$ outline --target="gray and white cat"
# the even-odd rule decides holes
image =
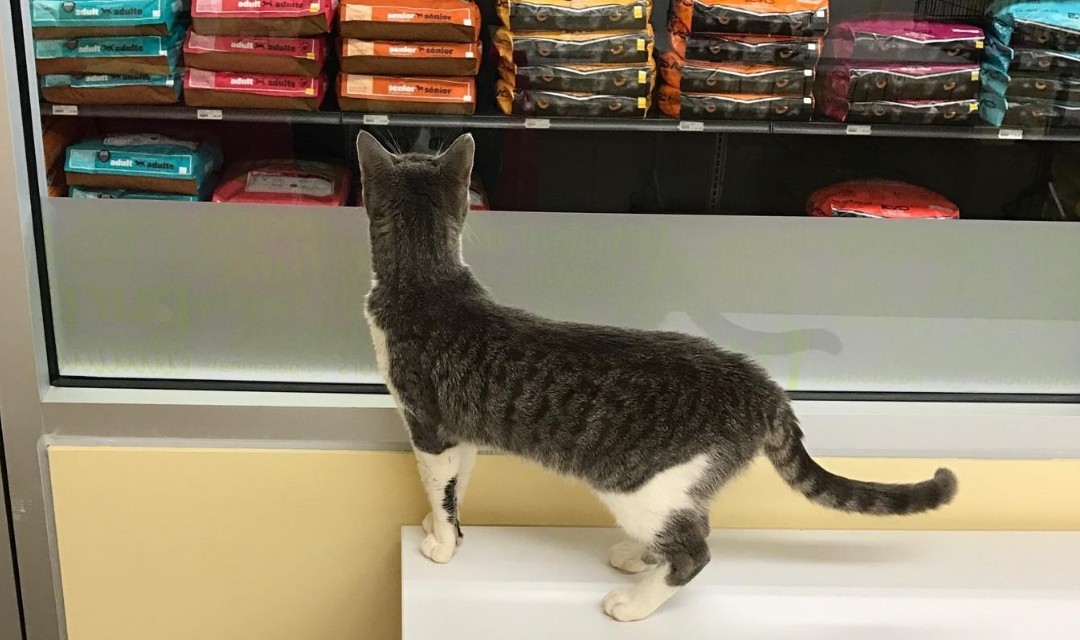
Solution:
[[[679,334],[552,321],[497,303],[472,274],[461,255],[461,235],[468,208],[468,188],[475,146],[471,135],[460,136],[443,155],[390,154],[368,133],[360,133],[357,146],[370,231],[373,283],[365,305],[380,373],[398,403],[414,447],[431,512],[424,522],[423,555],[438,563],[449,562],[462,539],[458,516],[478,447],[517,454],[554,471],[580,479],[596,491],[630,539],[611,549],[609,561],[616,569],[645,575],[634,587],[611,592],[603,599],[603,611],[619,621],[641,620],[656,610],[708,564],[709,506],[715,493],[762,452],[793,489],[820,505],[844,511],[878,515],[911,514],[938,508],[953,499],[957,486],[953,472],[940,468],[931,480],[910,484],[882,484],[845,479],[821,468],[804,449],[800,427],[786,393],[747,357],[723,350],[707,340]]]

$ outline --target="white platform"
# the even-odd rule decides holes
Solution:
[[[450,565],[431,564],[418,552],[422,533],[418,528],[403,529],[403,640],[638,640],[772,640],[1080,640],[1080,533],[716,531],[710,541],[713,560],[697,579],[650,619],[635,623],[614,623],[601,612],[600,600],[607,591],[635,580],[606,566],[606,549],[620,538],[615,530],[474,527],[465,529],[465,543]]]

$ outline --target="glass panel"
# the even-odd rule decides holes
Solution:
[[[1044,223],[1080,219],[1080,44],[1077,14],[1018,2],[895,0],[581,0],[568,6],[549,0],[318,0],[295,11],[230,0],[192,0],[190,12],[170,0],[15,0],[11,5],[25,45],[11,49],[31,88],[22,98],[45,134],[35,140],[40,197],[58,377],[147,379],[166,386],[178,380],[358,384],[378,382],[361,310],[368,281],[365,230],[352,147],[358,129],[368,128],[394,150],[436,153],[465,130],[477,137],[477,154],[468,260],[502,300],[558,317],[702,334],[759,358],[788,388],[807,391],[908,391],[998,393],[1078,393],[1080,300],[1076,225]],[[824,220],[820,217],[956,218],[960,220]]]

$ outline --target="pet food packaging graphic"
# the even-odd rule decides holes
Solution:
[[[47,39],[60,40],[74,38],[109,36],[167,35],[177,27],[184,5],[183,0],[31,0],[30,5],[32,32],[35,39]]]
[[[652,59],[654,40],[651,25],[644,30],[637,31],[514,33],[504,28],[498,29],[494,36],[494,44],[500,55],[518,65],[535,65],[556,61],[570,63],[595,64],[622,64],[645,63]]]
[[[533,31],[582,31],[643,30],[648,26],[652,10],[652,0],[497,0],[496,7],[501,23],[511,31],[517,33]]]
[[[192,31],[188,33],[183,48],[185,62],[190,67],[202,70],[241,73],[302,76],[314,78],[319,76],[325,64],[328,53],[325,37],[287,38],[277,38],[253,36],[219,35],[201,35]]]
[[[652,100],[647,96],[638,97],[561,92],[543,90],[515,89],[504,81],[499,81],[496,91],[496,97],[499,108],[508,115],[523,117],[618,118],[645,118]]]
[[[643,64],[629,65],[598,65],[559,63],[525,66],[518,66],[504,58],[500,58],[499,69],[501,79],[506,86],[511,89],[541,90],[566,93],[582,93],[602,95],[640,97],[650,96],[656,81],[656,65],[651,61]]]
[[[470,115],[475,111],[476,101],[475,79],[468,77],[398,77],[340,73],[337,81],[339,108],[348,111],[364,111],[378,113],[436,113]]]
[[[985,44],[985,35],[981,28],[967,24],[940,22],[927,22],[898,19],[879,19],[875,20],[847,21],[835,24],[829,30],[826,57],[831,59],[864,61],[868,60],[934,64],[979,63]]]
[[[807,202],[807,213],[816,217],[846,217],[912,219],[956,219],[960,214],[958,207],[940,194],[925,188],[898,181],[884,180],[853,180],[829,186],[814,192]]]
[[[293,37],[314,36],[330,32],[337,9],[337,0],[192,0],[191,10],[192,30],[201,35],[237,35],[275,37]]]
[[[109,188],[190,195],[199,195],[222,163],[222,154],[217,144],[207,140],[191,140],[174,138],[159,134],[131,134],[127,135],[112,135],[102,138],[83,141],[69,146],[66,153],[65,170],[68,184],[74,187]]]
[[[67,195],[72,198],[95,199],[151,200],[182,201],[189,202],[206,201],[209,195],[205,193],[193,195],[121,189],[109,189],[82,187],[72,187]]]
[[[172,75],[157,76],[149,75],[110,75],[106,74],[84,75],[71,75],[59,74],[42,76],[40,80],[40,91],[42,98],[51,103],[76,105],[97,104],[132,105],[160,105],[173,104],[179,101],[184,76],[179,73]]]
[[[339,47],[339,58],[342,72],[356,74],[436,76],[474,76],[479,70],[481,58],[481,43],[421,42],[399,41],[395,42],[343,39]]]
[[[665,83],[684,92],[700,93],[778,95],[790,95],[807,96],[811,94],[814,82],[814,70],[810,68],[801,68],[781,66],[715,62],[691,61],[684,60],[671,50],[659,55],[659,67]]]
[[[175,28],[168,35],[159,35],[70,38],[65,40],[38,40],[34,42],[35,64],[38,74],[115,74],[168,76],[177,72],[184,32],[182,28]]]
[[[324,206],[344,206],[347,202],[350,190],[350,173],[345,167],[330,163],[307,160],[285,159],[266,159],[247,162],[229,171],[217,187],[212,197],[212,202],[284,205]]]
[[[479,8],[470,0],[345,0],[341,5],[339,13],[339,30],[341,37],[368,40],[475,43],[480,40],[481,16]]]
[[[325,76],[314,77],[206,71],[192,68],[187,74],[184,83],[185,103],[192,107],[220,108],[280,109],[313,111],[318,109],[326,94],[327,82]]]
[[[978,64],[951,65],[922,65],[867,62],[863,63],[848,62],[830,66],[822,75],[824,90],[833,95],[855,102],[886,100],[891,101],[948,100],[974,99],[979,94],[981,71]]]
[[[824,0],[672,0],[670,16],[684,25],[693,33],[733,33],[793,36],[819,36],[825,33],[829,25],[829,1]]]
[[[668,84],[662,84],[659,94],[659,107],[664,114],[673,118],[695,120],[707,120],[716,119],[769,121],[778,120],[807,120],[813,112],[813,99],[809,96],[697,93],[686,93]]]
[[[671,34],[672,50],[684,60],[715,62],[734,62],[776,65],[803,68],[810,68],[815,65],[821,53],[822,39],[810,37],[748,35],[742,34],[686,33],[676,31]]]

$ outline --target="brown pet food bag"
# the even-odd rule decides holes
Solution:
[[[362,111],[376,113],[432,113],[470,115],[475,112],[476,98],[475,78],[469,77],[410,77],[380,76],[340,73],[338,81],[339,108],[345,111]]]
[[[481,16],[478,6],[470,0],[346,0],[340,5],[339,32],[342,37],[369,40],[473,43],[480,39]]]
[[[274,38],[250,36],[224,36],[202,35],[190,31],[184,44],[184,56],[186,64],[191,68],[212,71],[290,75],[313,77],[319,76],[327,58],[326,36],[303,38]]]
[[[340,45],[339,56],[342,71],[350,74],[441,76],[462,76],[477,75],[481,59],[481,43],[456,43],[389,41],[373,41],[354,39],[343,39]]]
[[[201,35],[236,35],[290,37],[313,36],[330,32],[337,6],[337,0],[300,0],[286,2],[262,0],[192,0],[191,14],[193,31]]]

